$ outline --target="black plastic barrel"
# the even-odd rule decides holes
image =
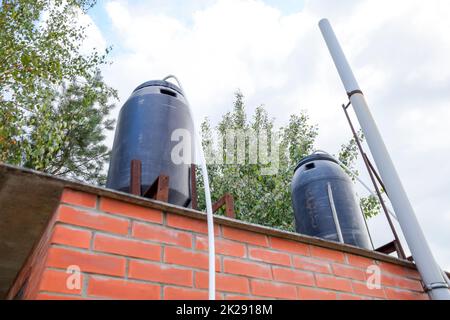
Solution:
[[[332,207],[334,205],[337,218],[342,234],[344,243],[367,249],[371,249],[367,232],[361,210],[356,199],[352,182],[348,176],[338,164],[334,158],[328,155],[318,153],[305,158],[297,165],[292,183],[292,197],[297,233],[320,238],[327,240],[339,242],[339,238]]]
[[[130,188],[130,166],[132,160],[140,160],[142,164],[142,192],[146,191],[154,182],[160,174],[169,176],[169,203],[186,207],[191,205],[190,163],[186,162],[180,164],[173,161],[171,156],[173,148],[182,142],[182,138],[176,137],[174,142],[171,136],[175,130],[180,129],[190,133],[191,163],[195,154],[193,145],[194,141],[193,126],[188,105],[181,90],[175,85],[166,81],[148,81],[136,88],[123,106],[120,112],[111,156],[107,182],[107,188],[128,192]],[[190,141],[186,140],[186,145]]]

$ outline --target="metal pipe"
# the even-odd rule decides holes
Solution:
[[[330,182],[327,184],[328,192],[328,196],[330,205],[332,212],[333,219],[335,224],[336,230],[338,237],[340,243],[344,243],[344,240],[341,229],[335,205],[332,191]]]
[[[324,19],[319,22],[321,31],[345,88],[354,107],[355,112],[365,135],[370,149],[382,179],[385,184],[387,192],[398,218],[401,228],[429,294],[432,299],[441,300],[450,300],[450,290],[434,257],[429,247],[425,237],[390,156],[375,122],[371,114],[364,96],[358,84],[340,45],[328,20]]]

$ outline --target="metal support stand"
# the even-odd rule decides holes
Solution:
[[[163,202],[168,202],[169,198],[169,177],[165,175],[161,174],[154,182],[146,191],[142,193],[141,172],[142,174],[142,164],[140,160],[132,160],[130,168],[130,193],[137,196],[141,196]]]
[[[197,192],[196,173],[196,165],[194,164],[192,164],[190,169],[191,185],[191,206],[193,210],[198,210],[198,197]]]
[[[356,131],[354,127],[348,112],[348,109],[351,104],[351,101],[346,105],[342,105],[345,114],[350,127],[359,150],[362,156],[367,170],[369,174],[371,180],[374,187],[380,203],[387,219],[395,240],[393,242],[386,245],[376,250],[376,251],[384,253],[389,254],[393,252],[397,252],[398,257],[402,259],[407,259],[403,249],[399,238],[394,225],[390,216],[387,208],[376,180],[375,176],[379,177],[378,173],[375,170],[363,148]],[[380,178],[379,180],[382,187],[384,185]]]
[[[142,191],[141,190],[141,161],[139,160],[132,160],[131,163],[130,184],[130,188],[129,192],[134,195],[140,196]]]
[[[148,189],[142,192],[141,179],[142,165],[140,160],[132,160],[130,168],[130,188],[129,192],[134,195],[157,200],[157,201],[168,202],[169,196],[169,177],[165,175],[161,174]],[[213,211],[214,213],[223,207],[225,208],[225,216],[234,219],[236,218],[234,210],[234,199],[232,195],[227,193],[213,204]],[[198,210],[198,202],[196,178],[196,166],[192,163],[190,170],[191,198],[192,209]]]
[[[234,199],[232,195],[227,193],[217,201],[212,206],[213,214],[223,207],[225,207],[225,216],[229,218],[235,219],[236,217],[234,209]],[[190,170],[191,182],[191,191],[192,197],[191,201],[192,205],[192,209],[198,210],[198,198],[197,194],[196,173],[196,167],[193,163]]]
[[[164,175],[160,175],[150,187],[144,192],[143,197],[150,198],[155,200],[164,202],[168,202],[169,198],[169,177]]]
[[[235,219],[236,218],[234,210],[234,199],[232,195],[227,193],[215,203],[213,205],[213,211],[214,213],[224,206],[225,206],[225,216],[229,218]]]
[[[397,171],[375,121],[371,113],[367,102],[361,90],[342,49],[328,20],[322,19],[319,24],[323,36],[340,76],[345,89],[353,106],[357,117],[366,138],[377,167],[384,182],[390,199],[396,213],[399,223],[425,285],[432,299],[439,300],[450,300],[450,293],[449,286],[443,276],[442,271],[432,253]]]

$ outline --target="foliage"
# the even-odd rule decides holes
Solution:
[[[381,206],[378,198],[372,195],[369,195],[371,196],[361,198],[360,203],[362,209],[366,217],[366,218],[370,218],[374,217],[379,214],[380,210],[381,210]]]
[[[356,174],[359,172],[355,169],[354,164],[358,157],[359,153],[357,142],[355,138],[353,137],[347,144],[343,144],[341,145],[341,149],[338,155],[338,159],[349,169]],[[364,135],[362,131],[360,130],[361,131],[357,132],[357,138],[361,144],[364,140]],[[353,175],[351,179],[354,179]]]
[[[277,129],[274,125],[274,119],[270,117],[263,106],[258,107],[250,121],[247,117],[242,93],[237,91],[233,111],[225,114],[216,128],[212,128],[207,117],[202,124],[202,142],[208,162],[208,172],[213,203],[226,193],[232,194],[235,200],[235,211],[238,219],[257,224],[269,226],[290,231],[294,231],[294,224],[290,185],[295,167],[301,159],[314,151],[314,143],[318,133],[318,127],[310,124],[309,116],[304,111],[297,115],[291,115],[287,125]],[[278,137],[279,151],[279,161],[277,174],[266,174],[267,165],[261,164],[261,160],[257,165],[250,162],[251,150],[257,146],[259,156],[261,141],[252,141],[248,136],[245,143],[245,164],[236,163],[237,157],[238,143],[236,138],[231,145],[223,136],[230,130],[244,130],[253,129],[259,134]],[[351,141],[347,144],[343,145],[338,157],[351,168],[357,157],[357,150],[354,146],[356,141]],[[205,207],[203,179],[200,170],[197,175],[199,202],[201,208]],[[235,163],[229,164],[223,159],[221,149],[226,157],[229,152],[233,157]],[[373,203],[364,202],[366,210],[373,209]],[[274,149],[270,149],[271,155]],[[375,211],[367,211],[371,213]]]
[[[88,54],[83,54],[83,44],[86,37],[86,27],[79,24],[77,19],[96,3],[91,0],[2,0],[0,11],[0,161],[91,182],[101,183],[105,180],[102,174],[104,162],[107,158],[107,147],[102,144],[105,138],[103,129],[113,129],[113,121],[106,119],[113,106],[108,102],[117,96],[116,92],[104,83],[98,68],[105,63],[109,48],[103,54],[94,49]]]

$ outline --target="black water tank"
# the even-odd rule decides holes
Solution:
[[[297,232],[305,235],[318,237],[326,240],[340,242],[332,210],[333,202],[342,234],[344,243],[367,249],[371,249],[365,224],[353,188],[353,183],[334,158],[326,154],[317,153],[303,159],[297,166],[292,183],[292,198]]]
[[[166,81],[157,80],[143,83],[135,89],[120,111],[110,163],[107,182],[107,187],[113,189],[129,193],[130,181],[130,165],[132,160],[140,160],[142,164],[142,193],[156,180],[160,173],[169,176],[169,202],[173,204],[186,207],[190,206],[191,200],[190,169],[189,163],[175,164],[171,158],[172,149],[181,141],[172,141],[172,133],[178,129],[183,129],[190,133],[191,147],[191,159],[195,156],[193,144],[194,138],[193,124],[190,114],[188,105],[181,90],[175,85]]]

